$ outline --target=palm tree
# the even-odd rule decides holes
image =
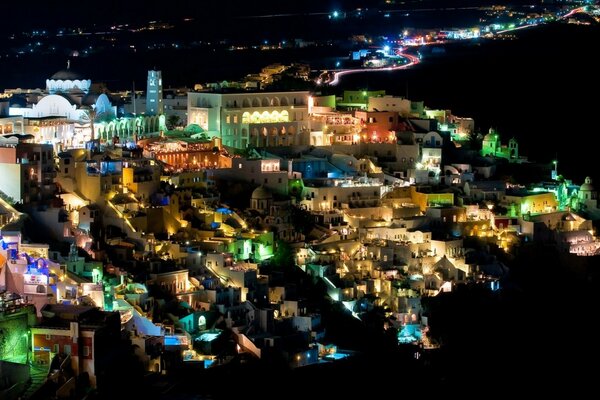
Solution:
[[[91,141],[95,140],[95,128],[94,123],[98,121],[101,117],[107,115],[106,111],[101,112],[97,112],[94,107],[86,110],[82,113],[80,117],[80,121],[84,124],[90,124],[91,132]]]
[[[167,126],[169,130],[173,130],[174,129],[181,124],[181,120],[179,116],[177,115],[170,115],[167,120]]]

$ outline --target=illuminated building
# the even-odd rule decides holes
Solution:
[[[380,111],[395,112],[399,114],[400,116],[405,118],[411,116],[411,101],[402,97],[399,97],[387,95],[381,96],[372,96],[368,98],[367,111]]]
[[[46,80],[46,89],[49,94],[61,93],[82,92],[87,94],[89,92],[91,84],[91,80],[85,79],[79,74],[70,69],[70,60],[67,64],[67,69],[61,70],[54,74],[51,78]]]
[[[11,116],[22,116],[26,118],[36,118],[59,117],[65,118],[70,121],[80,121],[84,118],[84,114],[92,107],[97,112],[115,115],[116,111],[105,94],[96,95],[89,93],[91,86],[91,80],[84,78],[80,75],[69,68],[59,71],[50,78],[46,80],[46,89],[43,96],[35,98],[31,96],[31,103],[24,107],[15,105],[9,111]]]
[[[32,244],[21,243],[21,237],[20,233],[3,232],[0,250],[0,286],[11,292],[19,294],[29,303],[35,305],[38,313],[45,304],[57,301],[56,285],[59,281],[61,274],[60,266],[56,263],[48,260],[48,245]]]
[[[515,138],[510,139],[507,146],[501,144],[499,134],[495,131],[491,127],[489,133],[485,135],[482,143],[481,156],[490,156],[507,159],[508,161],[518,162],[522,159],[519,156],[518,144]]]
[[[48,304],[41,310],[44,317],[41,322],[31,328],[33,357],[35,362],[49,365],[56,354],[69,355],[72,368],[76,375],[80,373],[87,372],[89,376],[91,387],[97,387],[97,373],[101,373],[109,364],[120,339],[121,327],[119,313],[115,312],[105,312],[93,307],[56,304]]]
[[[361,127],[360,120],[354,117],[349,113],[343,113],[328,111],[325,112],[311,113],[311,123],[310,144],[316,146],[324,146],[334,144],[357,144],[360,140],[360,135]]]
[[[88,200],[94,203],[101,203],[105,196],[112,192],[117,193],[130,192],[137,198],[147,200],[157,191],[160,181],[161,167],[156,161],[143,158],[125,158],[115,159],[103,154],[96,155],[89,159],[83,150],[72,150],[72,152],[59,153],[59,171],[56,182],[67,192],[75,192],[83,196],[83,201]]]
[[[364,90],[359,90],[353,91],[349,90],[345,90],[343,93],[342,101],[337,104],[340,108],[357,109],[363,110],[367,109],[368,102],[370,97],[376,97],[385,96],[385,91],[383,90],[374,91]]]
[[[506,184],[502,181],[485,181],[479,180],[472,182],[465,182],[463,189],[465,195],[473,201],[494,200],[500,201],[506,192]]]
[[[446,206],[450,206],[454,204],[454,195],[452,192],[448,193],[429,193],[419,192],[414,186],[410,186],[410,190],[412,202],[419,206],[420,210],[424,212],[426,211],[428,207],[439,205]]]
[[[592,181],[590,177],[586,177],[584,182],[579,189],[578,196],[579,202],[583,205],[585,210],[596,211],[598,210],[597,203],[597,193],[593,185],[592,186]]]
[[[338,144],[333,146],[333,150],[338,153],[351,154],[358,158],[372,158],[376,166],[388,171],[392,174],[407,177],[412,174],[410,170],[414,169],[419,158],[419,146],[415,140],[414,132],[386,132],[387,141],[372,141],[369,139],[361,136],[361,140],[358,146],[352,145],[344,145]],[[380,135],[376,134],[377,138]]]
[[[12,117],[0,117],[0,134],[5,135],[5,134],[20,133],[24,133],[24,121],[23,117],[17,116]]]
[[[27,303],[23,297],[15,293],[4,290],[0,294],[0,336],[2,339],[0,342],[0,361],[8,361],[16,363],[25,364],[29,361],[30,336],[27,328],[35,322],[36,318],[35,309],[33,304]]]
[[[163,107],[163,94],[162,75],[161,71],[149,70],[147,79],[146,102],[146,115],[151,116],[162,115],[164,110]]]
[[[458,222],[462,222],[466,221],[466,209],[463,207],[458,207],[450,205],[443,206],[428,206],[426,211],[426,215],[432,219],[432,224],[449,224]]]
[[[292,92],[223,93],[197,92],[188,92],[188,123],[198,124],[212,136],[217,135],[222,139],[223,145],[243,149],[249,146],[262,147],[272,147],[304,144],[308,144],[309,121],[308,110],[308,104],[309,92],[299,92]]]
[[[35,142],[52,144],[63,149],[72,148],[81,148],[90,139],[93,131],[95,137],[105,141],[111,141],[115,138],[122,142],[134,137],[135,133],[139,135],[156,132],[166,129],[164,116],[155,114],[132,117],[117,117],[117,107],[106,93],[90,93],[91,82],[68,68],[58,72],[46,81],[46,90],[35,94],[20,90],[14,90],[9,93],[14,97],[26,95],[24,104],[16,102],[9,107],[9,115],[14,118],[22,116],[22,119],[0,125],[5,134],[9,131],[17,131],[16,126],[21,125],[19,133],[32,134]]]
[[[524,190],[508,190],[502,199],[502,204],[509,208],[509,216],[522,216],[530,214],[536,214],[549,213],[558,210],[558,203],[555,194],[551,192],[531,192]]]
[[[181,270],[179,271],[167,272],[150,274],[150,280],[146,283],[149,285],[153,284],[158,286],[175,296],[179,294],[187,292],[190,290],[190,286],[188,274],[188,270]]]
[[[13,198],[16,202],[27,203],[43,200],[52,197],[56,189],[54,178],[56,174],[54,166],[54,154],[52,146],[47,144],[25,143],[16,138],[2,139],[0,141],[0,174],[5,177],[10,177],[10,179],[3,179],[0,183],[0,191]]]
[[[306,181],[303,191],[301,204],[309,210],[325,211],[343,207],[344,205],[348,205],[352,207],[374,207],[380,205],[382,196],[389,190],[388,186],[382,184],[378,179],[374,179],[361,177],[357,179],[338,179],[332,180],[330,185],[320,185]]]
[[[578,255],[579,256],[596,256],[600,255],[600,243],[588,230],[577,230],[579,231],[559,232],[558,235],[559,246],[569,253]]]
[[[443,139],[439,133],[433,131],[424,135],[421,144],[421,166],[429,171],[433,171],[436,175],[439,175],[441,168]]]
[[[450,133],[450,136],[453,141],[463,141],[468,140],[469,136],[474,132],[475,128],[475,121],[471,118],[465,118],[457,117],[453,115],[449,115],[446,121],[442,123],[439,123],[438,128],[440,132],[446,132]]]
[[[394,131],[399,130],[401,120],[398,112],[384,111],[355,111],[355,117],[360,120],[362,127],[361,135],[364,135],[362,141],[375,143],[396,142],[396,138]]]
[[[232,163],[232,159],[222,147],[220,138],[215,137],[210,140],[180,140],[174,139],[150,141],[146,144],[144,150],[148,156],[157,159],[168,165],[168,168],[176,171],[181,170],[207,169],[210,168],[231,168]]]
[[[247,221],[255,228],[261,230],[269,229],[268,231],[275,232],[277,239],[292,242],[302,241],[303,235],[293,225],[291,219],[291,202],[288,200],[274,201],[272,194],[263,186],[260,186],[253,191],[250,201],[250,207],[248,214]],[[261,245],[261,239],[257,239],[260,258],[264,258],[269,252],[268,250],[269,246]],[[256,244],[249,243],[249,245],[256,247]],[[241,257],[242,260],[248,257]],[[238,254],[242,251],[238,250]]]
[[[290,172],[284,170],[280,170],[281,161],[276,158],[264,158],[260,157],[255,154],[252,158],[236,158],[232,160],[232,168],[215,169],[207,170],[208,178],[216,181],[221,180],[226,180],[249,183],[253,185],[262,185],[274,193],[281,194],[287,194],[289,187]]]

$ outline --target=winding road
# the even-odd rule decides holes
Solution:
[[[368,68],[346,69],[340,70],[334,72],[334,78],[328,82],[328,85],[334,86],[338,84],[341,77],[351,74],[357,73],[372,72],[377,72],[399,70],[406,69],[415,65],[419,63],[420,61],[419,57],[409,54],[402,52],[398,52],[397,55],[402,57],[408,59],[409,62],[400,66],[395,66],[376,68]]]

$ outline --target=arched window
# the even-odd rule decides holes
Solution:
[[[271,116],[269,112],[268,111],[264,111],[261,115],[260,120],[261,123],[267,123],[271,122]]]
[[[242,123],[245,124],[249,124],[251,119],[250,114],[249,112],[244,112],[242,115]]]
[[[206,330],[206,319],[202,314],[198,319],[198,330],[203,331],[201,330]]]
[[[289,114],[287,110],[284,110],[280,112],[279,117],[280,118],[279,121],[282,122],[289,122]]]
[[[257,112],[256,111],[252,114],[251,118],[251,122],[254,123],[260,123],[261,121],[261,115]]]

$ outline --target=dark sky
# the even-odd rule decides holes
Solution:
[[[342,6],[351,7],[357,4],[379,4],[379,0],[348,1],[322,0],[302,0],[292,5],[287,1],[274,1],[266,0],[260,1],[218,0],[171,0],[167,1],[147,0],[107,0],[99,1],[61,0],[44,3],[35,3],[25,11],[20,3],[12,1],[2,5],[0,9],[5,17],[2,25],[4,29],[49,25],[57,26],[62,25],[72,25],[94,23],[108,23],[130,21],[145,21],[149,19],[166,19],[190,16],[200,19],[204,16],[214,18],[244,15],[254,15],[268,13],[319,11],[326,11],[331,7]],[[6,18],[9,14],[18,18]]]
[[[385,0],[302,0],[293,2],[284,0],[264,0],[260,1],[220,0],[111,0],[95,1],[67,0],[53,1],[44,2],[36,2],[24,8],[21,2],[16,1],[2,2],[0,12],[4,17],[0,29],[9,32],[34,28],[53,28],[61,26],[69,26],[87,25],[92,23],[107,24],[130,22],[144,22],[155,19],[166,20],[185,17],[193,17],[197,19],[208,18],[212,20],[216,18],[227,18],[243,16],[285,13],[326,12],[337,9],[350,10],[360,7],[385,7]],[[398,0],[395,4],[388,7],[402,8],[411,4],[420,7],[438,6],[444,7],[489,4],[492,0]],[[514,0],[510,1],[496,0],[495,4],[508,3],[521,3],[526,0]],[[539,0],[527,0],[529,4]]]

